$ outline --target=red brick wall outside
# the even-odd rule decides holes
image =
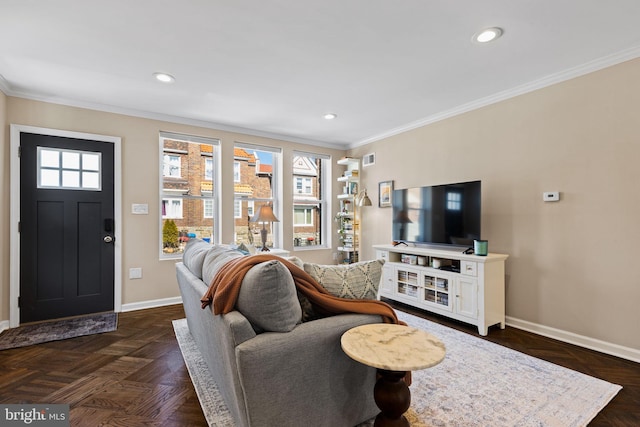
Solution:
[[[208,189],[212,189],[212,180],[205,180],[205,158],[212,158],[212,146],[173,140],[164,140],[164,154],[176,155],[180,157],[181,174],[180,178],[163,177],[163,190],[181,190],[174,195],[170,191],[162,198],[178,198],[182,195],[187,194],[194,196],[208,195],[202,191],[204,186]],[[213,218],[204,218],[204,204],[202,200],[185,198],[182,201],[182,218],[172,218],[181,234],[181,243],[185,242],[187,234],[194,234],[200,238],[207,238],[212,237],[213,229]],[[168,218],[163,220],[163,224]]]
[[[256,173],[257,164],[254,156],[241,149],[236,149],[234,161],[240,163],[240,183],[234,181],[234,186],[243,188],[237,188],[235,197],[246,196],[249,198],[264,198],[268,199],[272,197],[272,180],[270,175],[266,176]],[[250,243],[253,239],[253,244],[257,246],[261,243],[260,231],[262,228],[262,224],[254,223],[248,221],[248,204],[243,201],[242,206],[241,218],[235,218],[236,243]],[[271,234],[271,224],[264,224],[268,232],[268,241],[273,242]],[[257,212],[262,203],[254,202],[254,213]],[[251,238],[248,236],[251,232]]]

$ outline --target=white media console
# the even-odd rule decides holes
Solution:
[[[459,251],[399,245],[375,245],[377,258],[385,260],[379,291],[379,297],[384,297],[477,326],[480,335],[487,335],[489,326],[497,324],[504,330],[505,324],[505,261],[509,255],[490,253],[486,256],[480,256],[465,254]]]

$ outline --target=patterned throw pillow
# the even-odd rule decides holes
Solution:
[[[344,265],[322,265],[310,263],[304,263],[304,270],[309,274],[330,293],[335,296],[351,299],[377,299],[377,295],[382,271],[383,260],[373,260]]]

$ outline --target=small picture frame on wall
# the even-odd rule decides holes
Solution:
[[[379,183],[379,207],[392,207],[392,203],[393,181],[383,181]]]

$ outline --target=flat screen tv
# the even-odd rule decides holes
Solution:
[[[406,242],[436,245],[473,246],[473,240],[479,240],[481,233],[481,181],[467,182],[393,190],[392,205],[393,212],[392,239],[397,242]]]

